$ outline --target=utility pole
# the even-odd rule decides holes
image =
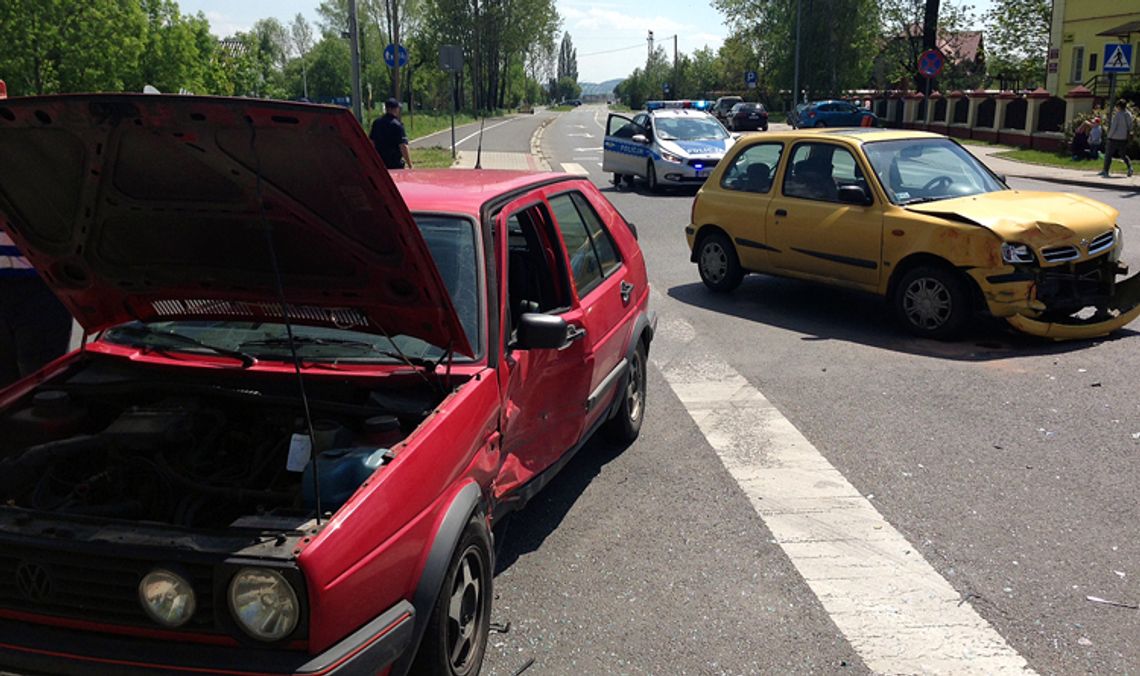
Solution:
[[[673,52],[674,50],[674,69],[676,70],[678,63],[678,36],[675,34],[673,37],[674,46]]]
[[[357,5],[356,0],[349,0],[348,4],[349,10],[349,30],[350,48],[352,63],[352,93],[353,111],[359,122],[363,125],[364,121],[362,110],[361,72],[359,42],[359,35],[357,21]]]
[[[794,77],[793,86],[792,109],[799,103],[799,80],[800,58],[800,35],[802,12],[802,0],[797,0],[797,7],[796,30],[794,53]]]
[[[649,30],[647,40],[648,44],[647,65],[647,71],[652,59],[653,52],[654,46],[654,34],[652,30]]]

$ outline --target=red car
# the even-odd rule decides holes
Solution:
[[[86,95],[14,99],[0,103],[0,208],[7,230],[94,340],[0,393],[0,669],[48,674],[476,674],[483,659],[489,624],[496,524],[526,503],[599,428],[627,443],[637,437],[644,415],[647,353],[654,329],[645,265],[632,228],[590,182],[570,175],[458,170],[387,172],[352,114],[336,107],[206,97]]]

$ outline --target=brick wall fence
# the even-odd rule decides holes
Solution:
[[[966,92],[956,91],[946,94],[935,91],[927,98],[924,94],[911,92],[887,92],[859,93],[858,98],[879,116],[885,126],[890,127],[927,130],[959,138],[969,138],[1015,146],[1045,150],[1060,150],[1064,145],[1063,124],[1078,114],[1093,110],[1094,93],[1078,85],[1063,98],[1055,97],[1043,89],[1016,93],[1008,91],[979,90]]]

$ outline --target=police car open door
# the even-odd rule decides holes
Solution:
[[[634,123],[632,119],[618,114],[609,114],[607,121],[603,152],[603,171],[618,174],[631,175],[644,175],[644,158],[648,155],[648,142],[633,141],[633,136],[648,133]]]

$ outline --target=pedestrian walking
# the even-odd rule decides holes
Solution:
[[[1131,177],[1133,173],[1133,167],[1126,151],[1133,122],[1131,114],[1127,111],[1124,99],[1118,99],[1115,105],[1115,111],[1110,121],[1103,169],[1099,176],[1107,178],[1110,172],[1110,168],[1113,157],[1120,156],[1125,161],[1127,176]]]
[[[385,104],[385,114],[374,121],[370,133],[370,137],[377,151],[387,168],[391,169],[412,168],[408,147],[408,139],[403,125],[400,119],[400,102],[394,98],[389,98]]]
[[[65,354],[69,346],[72,323],[71,315],[17,248],[4,229],[0,226],[0,388],[32,373],[51,361]]]
[[[1103,145],[1104,133],[1101,119],[1099,116],[1093,118],[1088,134],[1088,142],[1089,152],[1091,159],[1095,160],[1099,158],[1099,154]]]

